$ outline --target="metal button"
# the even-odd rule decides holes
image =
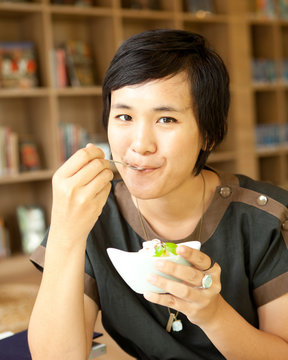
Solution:
[[[231,194],[232,191],[230,187],[226,186],[220,188],[220,193],[221,197],[226,198],[228,198]]]
[[[288,220],[285,220],[282,224],[281,226],[283,230],[287,231],[288,229]]]
[[[257,201],[256,199],[258,205],[263,206],[267,204],[268,200],[268,198],[264,195],[259,195],[257,199]]]

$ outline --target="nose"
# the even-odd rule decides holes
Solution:
[[[142,123],[139,123],[135,126],[132,143],[131,147],[133,151],[139,154],[144,155],[149,153],[153,153],[155,152],[157,148],[155,138],[153,131],[153,130],[150,126],[150,125],[145,122],[140,122]]]

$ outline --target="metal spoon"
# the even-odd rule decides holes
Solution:
[[[135,170],[142,171],[140,170],[145,170],[145,168],[133,166],[123,162],[115,160],[111,160],[109,159],[107,160],[111,163],[117,163],[132,169]]]

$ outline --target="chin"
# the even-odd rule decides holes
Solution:
[[[155,182],[152,187],[151,185],[146,183],[146,184],[140,183],[142,184],[138,184],[134,182],[125,181],[125,179],[123,179],[131,195],[139,199],[144,200],[155,199],[160,197],[164,195],[163,186],[156,185]]]

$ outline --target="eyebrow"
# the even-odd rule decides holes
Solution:
[[[152,109],[153,111],[158,112],[164,111],[167,112],[179,112],[177,113],[184,112],[186,109],[187,111],[187,108],[181,109],[177,109],[171,106],[167,106],[165,105],[163,106],[158,106]],[[124,109],[131,110],[134,108],[130,106],[125,104],[119,103],[117,103],[111,106],[112,109]]]

